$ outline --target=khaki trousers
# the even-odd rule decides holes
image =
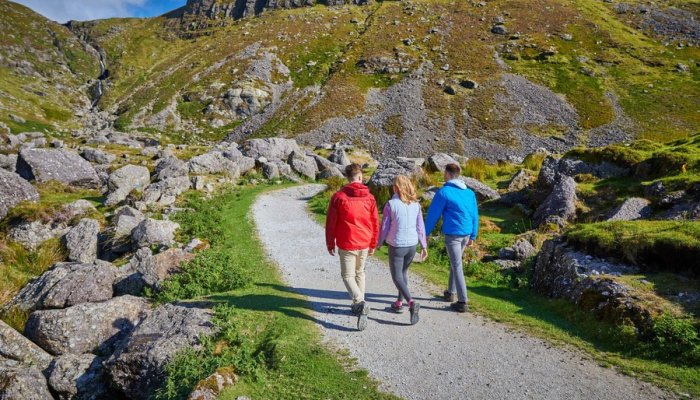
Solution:
[[[341,266],[341,275],[347,290],[353,301],[353,304],[364,301],[365,289],[365,273],[364,269],[369,249],[349,251],[339,249],[339,255]]]

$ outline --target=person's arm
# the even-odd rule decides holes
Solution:
[[[471,205],[472,213],[471,211],[472,223],[472,230],[470,238],[473,242],[477,237],[478,235],[479,225],[479,217],[478,206],[476,197],[472,192],[471,201]]]
[[[427,241],[425,228],[422,211],[419,205],[419,212],[418,212],[416,224],[419,241],[420,245],[421,245],[422,249],[427,249]]]
[[[379,225],[378,208],[375,200],[372,199],[370,211],[370,215],[372,228],[372,239],[370,243],[370,255],[374,254],[374,250],[377,246],[377,242],[379,233]]]
[[[378,242],[376,247],[377,249],[381,247],[386,239],[391,226],[391,211],[390,204],[387,202],[384,208],[380,232]]]
[[[336,196],[334,195],[331,199],[327,211],[327,215],[325,229],[327,249],[330,254],[333,255],[335,254],[335,230],[337,222]]]
[[[445,200],[441,190],[436,193],[429,207],[428,212],[425,223],[426,235],[429,236],[432,232],[441,216],[444,210],[445,204]]]

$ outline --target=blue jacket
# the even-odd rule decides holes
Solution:
[[[457,179],[453,179],[446,183],[435,195],[429,207],[425,223],[427,236],[431,234],[441,216],[443,218],[442,233],[447,235],[464,236],[468,236],[473,240],[477,238],[479,218],[476,197],[474,193],[471,189],[467,188],[463,181]]]

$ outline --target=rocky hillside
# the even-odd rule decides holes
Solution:
[[[640,137],[663,141],[685,137],[700,128],[697,101],[700,96],[700,26],[698,1],[648,1],[540,0],[535,8],[526,0],[447,2],[429,0],[372,2],[257,1],[189,0],[183,8],[154,19],[114,19],[68,24],[68,28],[55,24],[19,5],[1,0],[3,35],[0,88],[3,110],[0,120],[14,133],[38,130],[67,130],[78,136],[103,136],[113,130],[173,142],[276,136],[294,137],[306,145],[340,142],[365,146],[377,157],[427,155],[439,150],[495,160],[521,157],[541,147],[560,153],[576,145],[598,146]],[[100,69],[101,54],[106,70]]]

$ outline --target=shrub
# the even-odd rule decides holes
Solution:
[[[538,171],[540,170],[544,160],[546,158],[546,154],[542,153],[532,153],[527,155],[523,161],[523,167],[530,170],[534,171]]]
[[[162,291],[157,294],[156,298],[162,301],[172,301],[186,299],[190,299],[217,293],[225,292],[247,286],[252,280],[249,272],[228,249],[212,249],[199,253],[195,259],[185,264],[181,273],[175,275],[163,285]]]
[[[660,347],[659,350],[670,355],[677,355],[686,354],[697,352],[697,346],[700,345],[700,339],[697,331],[690,320],[677,318],[667,313],[665,313],[655,320],[653,326],[653,331],[655,336],[654,341]]]
[[[487,179],[492,179],[497,177],[498,171],[498,167],[494,165],[490,165],[485,159],[479,158],[468,159],[463,168],[462,173],[465,176],[471,177],[483,182]]]

